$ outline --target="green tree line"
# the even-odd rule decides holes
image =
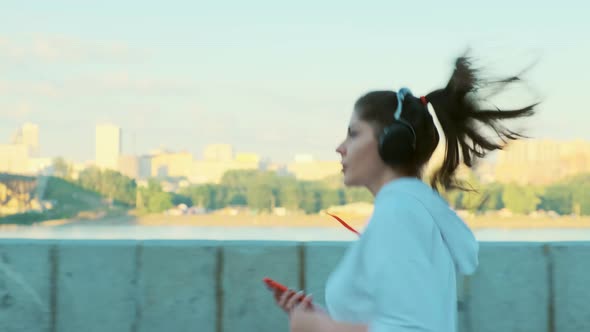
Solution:
[[[193,205],[203,207],[209,210],[215,210],[230,206],[246,206],[254,210],[262,212],[269,212],[278,207],[283,207],[290,210],[300,210],[306,213],[316,213],[331,206],[363,201],[372,203],[372,197],[366,189],[360,188],[343,188],[340,177],[333,177],[320,181],[299,181],[292,177],[278,175],[274,172],[250,170],[245,171],[236,170],[225,172],[219,184],[213,184],[195,185],[184,188],[179,191],[179,195],[186,197]]]
[[[199,184],[182,188],[176,193],[165,192],[157,179],[149,179],[147,187],[138,187],[134,180],[118,172],[91,167],[81,172],[76,180],[71,180],[71,170],[64,161],[58,159],[54,164],[57,175],[75,182],[85,189],[94,191],[114,201],[146,212],[155,213],[164,211],[178,204],[183,203],[189,206],[199,206],[211,211],[231,206],[243,206],[259,212],[269,212],[278,207],[283,207],[289,210],[300,210],[310,214],[335,205],[341,205],[356,202],[372,202],[373,198],[365,188],[344,188],[340,174],[320,181],[301,181],[289,176],[282,176],[270,171],[246,170],[234,170],[226,172],[218,184]],[[440,193],[452,207],[477,213],[507,209],[517,214],[527,214],[540,209],[555,212],[562,215],[590,215],[590,174],[584,174],[565,179],[559,182],[545,186],[491,183],[485,184],[479,183],[473,175],[466,180],[474,190],[466,192],[456,190]]]
[[[558,182],[544,186],[520,185],[514,183],[504,184],[497,183],[481,184],[472,178],[467,181],[473,186],[474,191],[463,192],[455,190],[441,193],[454,208],[468,210],[475,213],[505,209],[517,214],[528,214],[536,210],[553,211],[561,215],[590,215],[590,174],[583,174],[568,178]]]

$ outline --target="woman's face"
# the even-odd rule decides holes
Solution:
[[[367,122],[359,118],[357,112],[354,111],[350,120],[346,139],[338,146],[336,150],[341,156],[342,171],[344,175],[344,184],[347,186],[363,186],[370,187],[375,181],[381,177],[387,166],[380,157],[378,151],[378,143],[372,126]]]

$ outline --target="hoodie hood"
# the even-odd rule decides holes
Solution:
[[[395,191],[402,194],[409,195],[422,202],[429,212],[438,228],[454,262],[456,269],[461,273],[467,275],[472,274],[476,269],[478,265],[478,260],[479,244],[471,230],[465,223],[439,194],[424,182],[415,178],[402,178],[393,181],[385,185],[380,191]]]

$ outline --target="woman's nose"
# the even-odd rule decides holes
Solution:
[[[342,142],[336,149],[336,152],[340,154],[340,155],[344,155],[345,154],[345,150]]]

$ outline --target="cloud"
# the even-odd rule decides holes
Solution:
[[[71,37],[55,35],[35,35],[31,36],[20,36],[17,38],[11,38],[4,36],[0,36],[0,58],[8,59],[20,62],[41,61],[45,63],[70,63],[74,62],[87,63],[134,63],[146,59],[149,55],[147,51],[133,48],[125,42],[109,40],[87,40]]]

